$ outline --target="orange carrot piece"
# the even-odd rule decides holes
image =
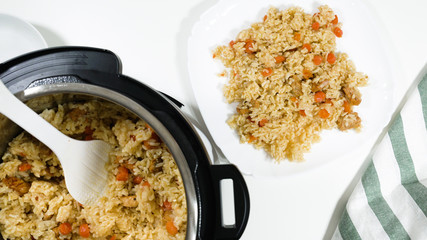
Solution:
[[[336,14],[335,17],[331,22],[331,23],[335,25],[338,24],[338,18]]]
[[[348,101],[345,101],[343,102],[344,112],[349,113],[352,111],[351,108],[351,106]]]
[[[312,72],[311,71],[307,69],[303,69],[303,77],[306,79],[312,78],[313,76]]]
[[[278,63],[284,62],[286,59],[284,56],[278,56],[276,57],[275,58],[275,62]]]
[[[143,180],[143,177],[139,176],[135,176],[133,179],[133,183],[136,185],[140,184]]]
[[[294,40],[296,41],[300,41],[301,39],[301,34],[299,33],[295,33],[294,36]]]
[[[311,50],[311,45],[308,43],[304,44],[303,44],[302,48],[308,49],[307,50],[307,52],[310,52]]]
[[[326,109],[321,109],[319,112],[319,117],[323,119],[327,119],[328,118],[330,114],[329,113]]]
[[[318,30],[320,27],[320,23],[316,21],[314,23],[313,21],[312,28],[314,30]]]
[[[325,101],[326,97],[326,95],[323,91],[319,91],[315,93],[314,98],[315,102],[319,103]]]
[[[163,202],[163,206],[162,207],[164,211],[168,211],[172,210],[172,203],[171,203],[167,200]]]
[[[116,176],[116,180],[119,181],[127,181],[129,176],[129,171],[126,167],[122,166],[121,165],[118,169],[118,172]]]
[[[343,31],[338,27],[336,27],[333,31],[336,36],[340,38],[342,37],[343,33]]]
[[[32,165],[28,163],[23,163],[18,166],[18,171],[24,172],[30,170],[32,167]]]
[[[336,59],[336,57],[334,53],[332,52],[331,52],[327,55],[327,59],[328,63],[333,64],[335,63]]]
[[[265,77],[271,76],[273,72],[274,71],[270,68],[264,68],[261,72],[261,74]]]
[[[80,224],[79,231],[79,235],[84,238],[86,238],[90,237],[90,229],[87,223],[86,225],[85,223],[81,225]]]
[[[229,45],[232,49],[235,43],[232,39],[229,43]]]
[[[254,136],[252,135],[251,135],[250,136],[248,142],[249,143],[253,142],[254,141],[258,139]]]
[[[245,52],[249,53],[250,54],[254,52],[253,45],[254,41],[249,39],[245,41]]]
[[[63,235],[67,235],[71,233],[72,229],[72,225],[70,223],[66,222],[65,223],[61,223],[58,228],[60,233]]]
[[[166,224],[166,228],[167,232],[171,235],[176,235],[178,232],[178,230],[174,224],[173,221],[168,221]]]
[[[317,55],[313,57],[313,63],[316,65],[320,65],[322,63],[323,59],[320,55]]]

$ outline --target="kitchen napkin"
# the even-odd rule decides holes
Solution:
[[[370,158],[370,163],[352,193],[348,201],[332,239],[427,239],[427,131],[427,70],[426,66],[417,79],[419,83],[415,82],[410,92],[406,95],[407,99],[403,100],[399,106],[403,106],[402,110],[395,113],[390,124],[387,132],[379,142]]]

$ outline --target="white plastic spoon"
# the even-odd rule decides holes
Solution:
[[[61,163],[67,188],[72,197],[80,203],[84,205],[93,205],[102,194],[107,183],[107,177],[108,173],[105,166],[109,159],[110,144],[99,140],[85,141],[81,141],[73,139],[63,134],[13,95],[0,79],[0,112],[50,148],[56,155]]]

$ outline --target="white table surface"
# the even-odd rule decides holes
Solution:
[[[76,45],[106,48],[117,54],[122,60],[124,73],[174,97],[189,107],[196,118],[200,120],[188,77],[186,62],[187,40],[192,27],[202,12],[215,4],[217,0],[124,0],[120,1],[104,0],[79,0],[69,1],[47,0],[1,0],[0,12],[16,16],[34,25],[42,34],[49,46]],[[242,239],[316,239],[329,238],[328,231],[335,228],[334,223],[329,226],[330,221],[334,222],[337,218],[333,216],[337,205],[341,206],[340,199],[364,161],[369,149],[363,149],[358,156],[332,162],[308,172],[287,178],[269,180],[250,177],[246,177],[251,199],[251,210],[249,222]],[[402,77],[398,89],[400,97],[427,61],[427,30],[425,26],[427,22],[427,0],[365,0],[381,21],[395,48],[391,49],[400,62]]]

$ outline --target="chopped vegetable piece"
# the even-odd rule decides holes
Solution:
[[[116,240],[116,235],[112,235],[114,236],[111,236],[110,240]]]
[[[338,27],[336,27],[333,31],[336,36],[340,38],[341,36],[342,38],[343,32],[339,27]]]
[[[236,108],[236,111],[240,114],[245,114],[249,113],[249,110],[248,109]]]
[[[304,69],[303,72],[303,77],[306,79],[312,78],[313,76],[312,72],[310,70],[306,69]]]
[[[351,108],[351,106],[348,101],[345,101],[343,102],[344,112],[349,113],[352,111]]]
[[[261,119],[263,120],[259,121],[258,125],[260,126],[258,127],[262,127],[266,125],[265,124],[269,121],[266,119]]]
[[[275,58],[275,62],[278,63],[284,62],[286,59],[284,56],[278,56],[276,57]]]
[[[162,207],[164,211],[168,211],[172,210],[172,203],[171,203],[167,200],[166,199],[163,203],[163,206]]]
[[[304,117],[306,116],[305,110],[299,110],[299,114]]]
[[[320,26],[319,22],[315,21],[314,23],[313,21],[312,28],[313,30],[317,30],[321,27]]]
[[[301,39],[301,34],[299,33],[295,33],[294,36],[294,40],[296,41],[300,41]]]
[[[245,41],[246,45],[245,43],[245,52],[249,53],[250,54],[254,52],[253,45],[254,41],[249,39]]]
[[[307,43],[305,44],[303,44],[302,48],[308,49],[307,50],[307,52],[310,52],[311,50],[311,45]]]
[[[320,55],[317,55],[313,57],[313,63],[316,65],[320,65],[322,63],[323,59]]]
[[[168,233],[171,235],[176,235],[178,232],[178,230],[174,224],[174,222],[172,221],[168,221],[166,224],[166,228]]]
[[[264,23],[267,19],[267,15],[266,14],[263,18]]]
[[[235,43],[232,39],[229,43],[229,45],[232,49]]]
[[[258,139],[254,136],[252,135],[251,135],[250,136],[248,142],[249,143],[253,142],[254,141]]]
[[[24,172],[30,170],[32,167],[32,165],[28,163],[23,163],[18,166],[18,171]]]
[[[319,103],[325,101],[326,97],[326,95],[323,91],[319,91],[315,93],[314,98],[315,102]]]
[[[63,235],[67,235],[71,233],[72,229],[72,225],[70,223],[66,222],[65,223],[61,223],[59,226],[59,232]]]
[[[142,185],[144,187],[150,187],[151,186],[149,182],[148,181],[144,181]]]
[[[326,109],[321,109],[319,112],[319,117],[323,119],[327,119],[328,118],[330,114],[329,113]]]
[[[143,181],[143,177],[139,176],[135,176],[133,179],[133,183],[137,185],[138,184],[139,184]]]
[[[216,54],[212,54],[214,55],[211,57],[216,58]]]
[[[297,98],[293,96],[294,97],[292,97],[289,99],[293,102],[297,102]]]
[[[116,176],[116,180],[119,181],[127,181],[129,176],[129,172],[127,168],[123,166],[119,166],[121,167],[118,167],[118,172]]]
[[[338,24],[338,18],[336,14],[335,17],[332,21],[331,23],[335,25]]]
[[[327,59],[328,63],[333,64],[335,63],[336,59],[335,54],[332,52],[331,52],[327,55]]]
[[[90,229],[88,225],[89,224],[83,223],[85,224],[80,225],[79,230],[79,235],[84,238],[86,238],[90,237]]]
[[[261,73],[264,77],[267,77],[272,75],[273,71],[271,68],[266,68],[262,70]]]

